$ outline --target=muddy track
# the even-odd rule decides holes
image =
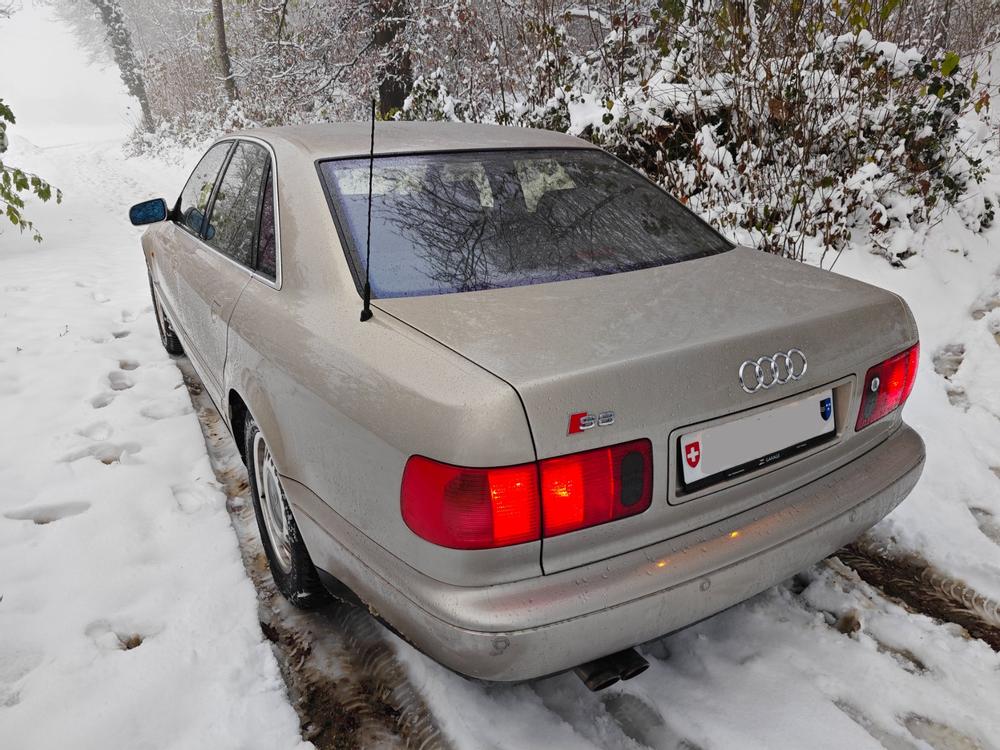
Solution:
[[[260,623],[263,634],[272,644],[292,702],[300,718],[303,737],[321,750],[349,750],[374,746],[411,748],[415,750],[447,750],[451,746],[437,726],[433,716],[396,657],[385,631],[365,609],[336,601],[316,611],[302,611],[291,606],[275,588],[260,541],[248,488],[248,477],[231,436],[186,358],[177,360],[202,427],[215,476],[226,493],[231,520],[239,540],[241,557],[258,594]]]
[[[973,637],[983,641],[1000,653],[1000,604],[976,592],[963,582],[946,576],[928,563],[914,555],[898,556],[890,553],[872,537],[866,535],[857,541],[839,550],[836,555],[843,563],[857,572],[861,579],[913,610],[939,620],[959,625]]]

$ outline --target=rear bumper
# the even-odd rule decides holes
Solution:
[[[672,632],[743,601],[824,558],[878,522],[906,497],[921,475],[925,454],[922,439],[904,424],[885,441],[851,463],[795,491],[709,527],[606,560],[554,574],[488,587],[456,587],[427,578],[363,536],[304,487],[289,480],[285,486],[306,542],[317,566],[341,580],[422,651],[459,673],[490,680],[517,681],[554,673]]]

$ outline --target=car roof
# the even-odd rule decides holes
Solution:
[[[377,122],[375,133],[375,154],[383,154],[525,148],[597,148],[588,142],[570,135],[548,130],[492,125],[445,122]],[[275,146],[286,144],[295,148],[309,158],[318,159],[368,155],[370,146],[371,122],[348,122],[299,125],[240,130],[225,137],[257,137]]]

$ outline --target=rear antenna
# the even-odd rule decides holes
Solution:
[[[365,282],[363,294],[363,309],[360,315],[360,321],[365,322],[373,317],[370,303],[371,297],[370,274],[372,206],[374,146],[376,111],[376,101],[372,97],[371,104],[371,129],[368,196],[367,229]]]

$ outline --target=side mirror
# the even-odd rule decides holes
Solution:
[[[184,213],[183,220],[185,225],[198,236],[203,237],[206,241],[210,241],[214,237],[215,231],[214,227],[210,223],[205,227],[205,213],[197,208],[191,207]]]
[[[194,207],[190,207],[184,212],[183,219],[184,224],[193,232],[197,235],[201,235],[205,217],[204,213],[200,210]]]
[[[129,218],[131,223],[136,226],[149,224],[164,221],[167,217],[167,209],[165,201],[160,198],[139,203],[131,207],[129,211]]]

